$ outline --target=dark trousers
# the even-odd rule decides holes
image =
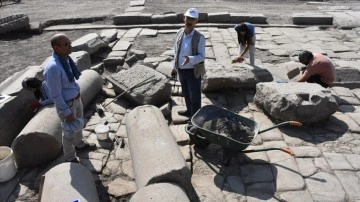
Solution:
[[[322,87],[327,88],[329,85],[323,82],[320,78],[321,78],[320,75],[316,74],[311,76],[310,76],[308,80],[305,82],[312,83],[316,83],[321,85]]]
[[[190,113],[191,117],[192,116],[201,108],[201,78],[196,78],[194,74],[194,69],[186,69],[184,70],[178,69],[180,82],[181,84],[183,95],[184,95],[187,109]]]

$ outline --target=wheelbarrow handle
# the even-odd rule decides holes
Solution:
[[[197,132],[194,133],[189,130],[190,126],[188,125],[186,126],[185,127],[185,131],[189,134],[197,137],[201,139],[206,140],[206,138],[205,137],[200,135],[201,134],[195,133]]]
[[[258,152],[265,151],[276,150],[280,150],[284,152],[289,154],[289,155],[293,156],[295,155],[290,148],[267,148],[263,149],[259,149],[247,150],[243,150],[242,153],[247,153]]]
[[[299,122],[295,121],[287,121],[282,123],[281,123],[266,129],[259,131],[258,134],[271,130],[275,128],[276,128],[286,125],[302,126],[303,125]]]

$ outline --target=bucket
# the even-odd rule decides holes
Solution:
[[[13,155],[13,150],[9,147],[4,146],[0,146],[0,182],[4,182],[9,180],[14,177],[17,171],[15,165]]]
[[[109,139],[109,131],[110,129],[108,125],[99,125],[95,127],[95,132],[97,136],[97,139],[100,140],[105,140]]]

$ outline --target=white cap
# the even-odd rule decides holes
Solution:
[[[199,16],[198,11],[196,8],[189,8],[184,15],[185,16],[198,19]]]

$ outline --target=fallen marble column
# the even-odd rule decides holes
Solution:
[[[149,105],[145,105],[134,108],[127,116],[126,125],[134,171],[135,179],[138,189],[140,189],[151,184],[165,182],[173,182],[179,185],[189,193],[191,190],[191,172],[185,161],[173,135],[168,125],[159,108]]]
[[[42,191],[41,198],[40,202],[57,201],[85,201],[98,202],[99,200],[97,191],[93,176],[89,169],[80,164],[74,163],[63,163],[56,166],[51,169],[45,174],[44,183],[42,187]]]
[[[11,146],[14,152],[14,157],[18,168],[37,166],[48,162],[54,159],[60,151],[62,144],[62,133],[60,121],[57,115],[54,105],[50,105],[41,109],[28,123],[14,140]],[[102,89],[102,80],[100,75],[96,72],[92,70],[85,70],[78,81],[80,88],[80,92],[85,108],[89,103],[97,94]]]
[[[4,81],[0,85],[0,93],[1,91],[0,100],[0,146],[6,146],[10,147],[13,141],[22,129],[34,115],[33,111],[30,106],[36,99],[32,92],[27,90],[23,89],[21,84],[23,79],[33,77],[40,77],[41,73],[41,66],[29,66],[24,71],[16,73]]]
[[[130,202],[135,202],[154,201],[173,201],[190,202],[189,198],[188,198],[183,189],[177,185],[172,183],[157,183],[159,184],[155,184],[144,187],[140,189],[131,197]]]

